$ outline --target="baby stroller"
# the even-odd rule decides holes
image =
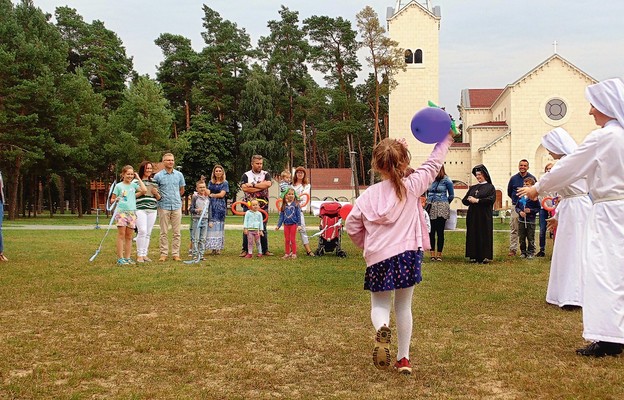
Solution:
[[[334,202],[328,202],[322,204],[319,211],[320,225],[319,224],[320,231],[318,247],[315,253],[318,256],[322,256],[327,253],[333,252],[335,251],[336,256],[344,258],[347,254],[341,247],[342,221],[340,214],[341,207],[340,203]]]

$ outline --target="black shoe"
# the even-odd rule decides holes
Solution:
[[[561,310],[562,309],[566,311],[574,311],[582,308],[580,307],[582,306],[575,305],[571,305],[567,304],[562,306],[561,305]]]
[[[604,357],[605,355],[614,356],[622,353],[622,349],[623,345],[619,343],[615,343],[599,341],[598,342],[594,342],[583,348],[577,349],[576,352],[578,355],[596,357]]]
[[[545,252],[543,251],[539,251],[536,255],[536,257],[545,257]]]

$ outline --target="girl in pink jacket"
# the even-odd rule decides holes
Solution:
[[[396,293],[394,302],[398,337],[398,346],[395,367],[400,373],[411,374],[412,369],[409,357],[409,347],[412,331],[412,313],[411,308],[414,285],[421,281],[421,267],[424,251],[429,249],[429,238],[423,210],[419,199],[435,178],[453,140],[450,132],[448,138],[435,146],[428,160],[415,170],[409,168],[411,157],[405,142],[392,139],[384,139],[373,149],[372,168],[380,174],[383,180],[367,189],[357,200],[346,221],[346,230],[355,245],[361,248],[367,265],[365,276],[364,290],[371,290],[371,320],[377,332],[373,352],[373,363],[379,369],[387,369],[391,363],[389,346],[391,335],[389,325],[391,305],[391,293]]]

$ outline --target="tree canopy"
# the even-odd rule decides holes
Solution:
[[[275,171],[300,165],[308,167],[354,167],[362,182],[370,166],[371,147],[385,134],[384,123],[387,119],[387,96],[393,85],[393,76],[402,66],[397,45],[386,37],[375,13],[368,6],[357,15],[357,32],[348,19],[314,15],[300,22],[299,13],[283,5],[277,12],[278,18],[267,22],[268,34],[260,38],[255,48],[245,29],[206,5],[201,6],[202,40],[198,51],[185,36],[164,32],[153,40],[164,55],[154,79],[134,72],[132,58],[127,55],[122,39],[100,20],[86,21],[75,8],[57,7],[53,16],[42,12],[31,0],[0,0],[0,166],[7,179],[9,218],[49,209],[51,214],[59,207],[63,213],[66,196],[73,211],[88,212],[93,180],[113,181],[121,164],[136,165],[145,160],[159,161],[163,152],[172,151],[190,181],[209,174],[215,164],[223,165],[232,179],[247,169],[249,156],[258,153],[266,157],[265,167]],[[356,52],[362,48],[368,49],[367,63],[373,71],[362,84],[355,83],[362,68]],[[322,86],[312,76],[323,76]]]

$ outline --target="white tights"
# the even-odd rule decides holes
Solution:
[[[398,345],[397,356],[397,361],[404,357],[409,359],[409,348],[411,339],[413,322],[412,317],[411,305],[414,286],[407,288],[394,290],[395,295],[394,302],[395,313],[397,329],[396,328]],[[390,326],[390,315],[392,303],[391,295],[392,291],[382,291],[378,292],[371,292],[371,320],[376,331],[384,325]]]

